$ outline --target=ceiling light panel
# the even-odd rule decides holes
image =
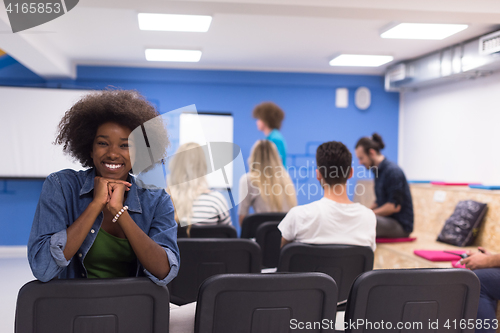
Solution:
[[[138,14],[139,27],[141,30],[160,31],[199,32],[207,32],[210,26],[212,20],[212,16],[192,15],[159,14],[142,13]]]
[[[345,66],[368,67],[378,67],[387,63],[393,60],[393,56],[379,55],[361,55],[345,54],[341,54],[335,58],[330,61],[330,66]]]
[[[158,61],[181,62],[199,62],[202,54],[202,52],[198,50],[188,50],[166,49],[146,49],[145,54],[146,60],[151,61]]]
[[[438,24],[416,23],[402,23],[380,34],[382,38],[403,39],[413,39],[436,40],[441,40],[457,33],[467,28],[469,25],[461,24]]]

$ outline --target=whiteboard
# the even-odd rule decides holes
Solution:
[[[180,114],[179,131],[179,146],[191,142],[197,143],[203,146],[211,142],[222,142],[233,143],[234,122],[231,114],[224,113],[222,114],[197,112],[199,113],[188,112]],[[207,181],[210,188],[222,188],[233,187],[233,163],[229,163],[224,169],[226,173],[226,178],[221,172],[212,172],[207,175]],[[231,156],[233,151],[226,152]],[[227,160],[233,160],[230,156]]]
[[[182,113],[180,117],[179,145],[190,142],[195,142],[201,145],[203,145],[209,142],[233,142],[233,116],[230,114],[220,114],[199,112],[197,113]]]
[[[497,146],[500,141],[498,102],[498,96],[500,92],[500,72],[490,76],[473,80],[465,80],[420,90],[403,92],[401,103],[401,126],[399,162],[409,180],[433,180],[449,182],[462,182],[480,183],[487,185],[500,185],[500,156],[497,152]]]
[[[45,178],[51,173],[67,168],[82,170],[81,165],[62,152],[62,146],[52,144],[55,140],[58,124],[65,112],[84,95],[91,91],[85,90],[27,88],[0,87],[0,177],[41,178]]]

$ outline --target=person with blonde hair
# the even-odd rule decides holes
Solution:
[[[170,193],[175,209],[175,220],[179,223],[181,227],[187,226],[187,232],[188,236],[192,224],[204,225],[221,224],[226,224],[231,225],[231,221],[228,204],[224,196],[219,192],[214,190],[210,190],[206,177],[207,171],[207,157],[206,146],[203,147],[196,143],[192,142],[181,145],[169,164],[170,172],[167,191]]]
[[[276,212],[287,212],[293,207],[297,205],[296,192],[291,179],[288,173],[283,165],[277,149],[274,143],[268,140],[259,140],[254,145],[251,152],[249,160],[249,172],[240,178],[240,192],[244,189],[248,187],[248,194],[239,205],[239,218],[240,226],[245,216],[248,215],[249,207],[253,207],[255,213]],[[240,193],[240,198],[245,194]]]

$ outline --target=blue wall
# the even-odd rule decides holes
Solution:
[[[322,194],[316,191],[316,181],[314,177],[314,152],[319,143],[332,140],[342,141],[353,151],[357,140],[376,131],[381,134],[386,143],[385,155],[393,161],[397,160],[399,93],[385,93],[381,76],[340,75],[262,72],[184,70],[139,68],[97,67],[78,67],[77,80],[44,80],[14,61],[3,67],[0,57],[0,85],[48,87],[52,88],[101,89],[111,86],[127,89],[136,89],[158,105],[162,113],[194,103],[199,111],[231,112],[234,116],[234,141],[241,147],[245,161],[254,142],[264,136],[257,130],[251,112],[255,105],[266,100],[274,101],[285,110],[286,116],[282,129],[288,145],[288,166],[303,167],[301,176],[293,177],[299,191],[299,203],[303,204],[320,198]],[[42,181],[8,180],[0,182],[0,225],[3,231],[0,235],[0,245],[21,245],[26,244]],[[372,104],[368,110],[360,111],[354,105],[354,91],[361,86],[367,86],[372,91]],[[339,87],[349,88],[349,108],[337,109],[335,105],[335,90]],[[354,158],[354,166],[359,165]],[[237,217],[233,211],[233,220]],[[364,170],[356,167],[355,171]]]

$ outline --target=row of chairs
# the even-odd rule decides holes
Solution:
[[[270,268],[277,267],[279,258],[281,238],[281,234],[278,227],[279,222],[285,217],[286,213],[259,213],[249,215],[245,217],[242,223],[241,234],[241,238],[248,239],[255,239],[261,248],[262,258],[262,266]],[[228,225],[210,225],[204,226],[196,225],[192,225],[190,231],[190,238],[237,238],[237,233],[235,227]],[[179,228],[178,239],[187,238],[186,227]]]
[[[278,273],[274,274],[223,274],[210,277],[203,282],[198,292],[195,320],[195,333],[282,333],[302,328],[306,332],[335,332],[337,285],[331,277],[322,273]],[[108,333],[115,332],[126,333],[147,332],[156,333],[169,331],[169,293],[167,288],[157,286],[146,278],[125,278],[121,279],[94,279],[56,280],[46,283],[35,281],[29,282],[20,290],[17,303],[15,333]],[[480,286],[476,275],[470,271],[461,269],[415,269],[411,270],[376,270],[363,273],[353,283],[348,299],[344,325],[345,332],[382,332],[386,331],[407,332],[475,332],[468,323],[475,322]]]
[[[196,300],[199,288],[203,281],[211,276],[218,274],[243,273],[261,273],[261,254],[259,244],[247,239],[179,239],[178,243],[181,259],[181,263],[178,275],[169,285],[172,302],[179,305],[190,303]],[[358,275],[367,271],[372,270],[374,257],[371,248],[351,245],[313,245],[298,243],[289,243],[281,251],[277,268],[277,272],[319,272],[327,274],[336,281],[339,291],[339,301],[346,300],[351,284]]]
[[[240,238],[256,238],[258,227],[263,223],[272,221],[279,222],[285,217],[286,213],[258,213],[247,215],[242,222],[241,233]],[[233,226],[227,225],[207,225],[205,226],[196,224],[191,226],[190,234],[190,238],[236,238],[237,234],[236,230]],[[179,227],[179,231],[178,238],[187,238],[187,227]]]
[[[16,316],[16,332],[38,332],[58,332],[59,323],[65,332],[156,332],[155,326],[164,333],[169,319],[154,309],[168,300],[179,305],[197,301],[196,320],[196,332],[289,332],[294,319],[302,323],[334,323],[336,310],[346,309],[347,298],[346,320],[351,322],[356,318],[379,324],[377,318],[397,319],[405,323],[416,317],[427,320],[417,330],[425,329],[431,320],[442,318],[443,311],[452,320],[457,318],[456,304],[461,304],[462,318],[475,318],[475,310],[467,310],[470,305],[474,308],[475,297],[479,295],[477,277],[468,271],[468,278],[453,270],[434,270],[367,272],[373,268],[373,252],[369,248],[344,245],[309,245],[297,243],[287,244],[280,253],[278,222],[268,222],[269,216],[259,217],[242,229],[242,236],[256,236],[257,243],[246,239],[235,239],[236,231],[229,236],[220,232],[221,226],[199,227],[204,235],[212,231],[211,237],[221,237],[226,239],[199,239],[195,225],[191,230],[191,238],[178,240],[182,263],[177,278],[160,291],[146,279],[116,279],[116,287],[106,289],[111,295],[109,300],[99,291],[113,280],[53,281],[47,284],[31,282],[20,291]],[[264,260],[273,260],[278,271],[296,273],[259,274]],[[113,305],[123,302],[132,304],[137,313],[130,315],[119,305],[115,312]],[[272,247],[276,257],[262,256],[260,244]],[[443,310],[442,306],[449,300],[455,311]],[[354,329],[350,327],[347,332],[369,332],[371,329]],[[156,288],[156,298],[149,295],[146,288]],[[50,296],[58,291],[50,288],[61,289],[61,299]],[[72,289],[79,289],[75,294],[76,300],[72,302]],[[81,283],[90,286],[80,289],[75,285]],[[60,314],[65,318],[60,324],[57,319]],[[412,301],[401,299],[402,294],[408,296]],[[465,305],[459,302],[460,296],[466,300]],[[449,278],[455,279],[452,284],[444,281]],[[19,311],[27,306],[31,312]],[[129,319],[139,317],[133,325]],[[333,329],[311,331],[327,332]],[[452,297],[453,288],[459,287]],[[37,294],[37,287],[44,292]],[[138,289],[132,285],[139,282]],[[387,318],[386,309],[391,315]],[[281,216],[274,214],[277,220]]]

